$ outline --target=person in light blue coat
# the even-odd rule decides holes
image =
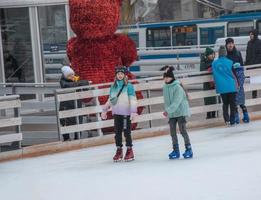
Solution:
[[[236,102],[236,96],[238,88],[238,82],[235,75],[235,71],[233,67],[233,63],[230,59],[226,58],[227,52],[225,46],[220,46],[219,51],[219,58],[213,62],[212,67],[212,71],[215,83],[216,88],[216,92],[220,94],[222,99],[223,105],[223,114],[224,120],[227,125],[233,125],[235,124]],[[229,106],[230,108],[230,115],[228,112]]]
[[[169,155],[169,159],[178,159],[180,156],[179,146],[178,141],[176,129],[178,123],[180,132],[184,139],[186,151],[183,155],[184,158],[192,158],[193,154],[189,137],[186,128],[186,117],[190,116],[189,105],[187,96],[185,91],[179,81],[175,79],[173,72],[174,68],[172,67],[167,67],[166,71],[164,74],[164,79],[165,83],[163,87],[164,105],[165,111],[163,115],[169,118],[170,131],[172,139],[173,151]]]

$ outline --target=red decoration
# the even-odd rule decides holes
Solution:
[[[94,84],[110,82],[114,81],[115,73],[114,71],[115,67],[120,65],[129,66],[137,59],[137,53],[135,43],[125,35],[121,34],[115,34],[120,20],[120,9],[122,0],[69,0],[70,12],[70,24],[72,29],[77,36],[72,38],[68,41],[67,48],[67,53],[72,66],[75,71],[82,79],[91,80]],[[101,104],[105,104],[107,97],[99,98]],[[143,98],[142,93],[141,92],[137,92],[138,99]],[[139,115],[142,112],[143,108],[139,108],[138,111]],[[134,77],[131,73],[129,77],[133,78]]]

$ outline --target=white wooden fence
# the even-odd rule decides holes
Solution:
[[[97,89],[97,85],[91,87],[81,87],[80,89],[89,88],[89,91],[84,91],[76,92],[79,88],[61,89],[56,91],[57,118],[58,126],[58,131],[61,135],[69,133],[84,131],[89,130],[93,130],[100,129],[113,126],[113,119],[102,121],[99,116],[102,111],[102,106],[99,105],[82,108],[73,109],[71,110],[59,111],[59,103],[62,102],[72,100],[76,101],[80,99],[91,98],[97,98],[100,96],[104,96],[109,94],[109,88],[101,89]],[[201,72],[197,73],[184,75],[179,79],[185,87],[195,84],[203,84],[201,83],[212,81],[212,75],[206,72]],[[135,84],[136,91],[140,91],[161,90],[163,85],[162,77],[155,77],[148,79],[139,79],[139,84]],[[61,127],[60,123],[60,119],[71,117],[78,117],[84,115],[88,115],[91,114],[97,114],[97,120],[98,121]],[[221,103],[211,105],[205,105],[203,106],[199,105],[191,107],[191,111],[192,115],[194,115],[208,112],[209,111],[214,111],[221,110]],[[143,122],[147,121],[163,119],[162,111],[158,112],[155,112],[138,115],[133,122]],[[205,91],[189,92],[188,94],[191,101],[206,98],[204,97],[218,96],[214,90],[209,90]],[[138,106],[150,106],[158,104],[163,104],[163,96],[157,96],[155,97],[150,97],[138,100]],[[250,66],[246,66],[245,69],[246,69],[245,73],[246,77],[261,76],[261,65],[254,65]],[[245,83],[245,92],[257,90],[261,90],[261,84],[255,84]],[[261,104],[261,98],[257,98],[255,99],[246,99],[246,106],[255,106]],[[206,118],[202,118],[197,120],[202,122]],[[104,84],[102,85],[111,85],[109,84]]]
[[[4,130],[0,131],[0,146],[2,144],[14,142],[19,142],[19,149],[21,146],[21,142],[23,138],[23,136],[21,132],[21,128],[22,120],[20,116],[20,109],[21,105],[20,98],[18,95],[10,95],[12,96],[8,96],[0,97],[0,110],[4,111],[4,112],[9,109],[13,109],[14,116],[10,117],[10,116],[1,117],[0,120],[0,128]],[[11,128],[9,127],[14,127],[16,131],[5,130],[7,128]]]

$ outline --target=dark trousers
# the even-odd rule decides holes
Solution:
[[[221,96],[223,104],[223,113],[224,121],[227,122],[231,122],[229,123],[234,124],[235,122],[236,104],[236,93],[224,93],[226,94],[221,94]],[[228,110],[230,106],[230,114],[229,116]]]
[[[184,139],[185,145],[189,145],[190,144],[190,140],[186,129],[186,118],[184,117],[178,117],[176,118],[170,118],[169,121],[170,131],[172,139],[173,149],[178,145],[178,140],[176,128],[178,122],[178,124],[180,132]]]
[[[122,132],[124,132],[125,139],[126,141],[126,145],[127,147],[131,147],[133,146],[132,142],[131,131],[131,123],[130,116],[116,115],[114,115],[114,122],[115,138],[115,142],[117,147],[121,147],[123,146],[122,141]]]

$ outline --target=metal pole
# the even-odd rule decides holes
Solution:
[[[58,136],[58,140],[61,141],[61,129],[60,125],[61,126],[60,122],[59,111],[59,104],[57,95],[57,91],[56,90],[54,91],[55,101],[56,116],[57,122],[57,126]]]

